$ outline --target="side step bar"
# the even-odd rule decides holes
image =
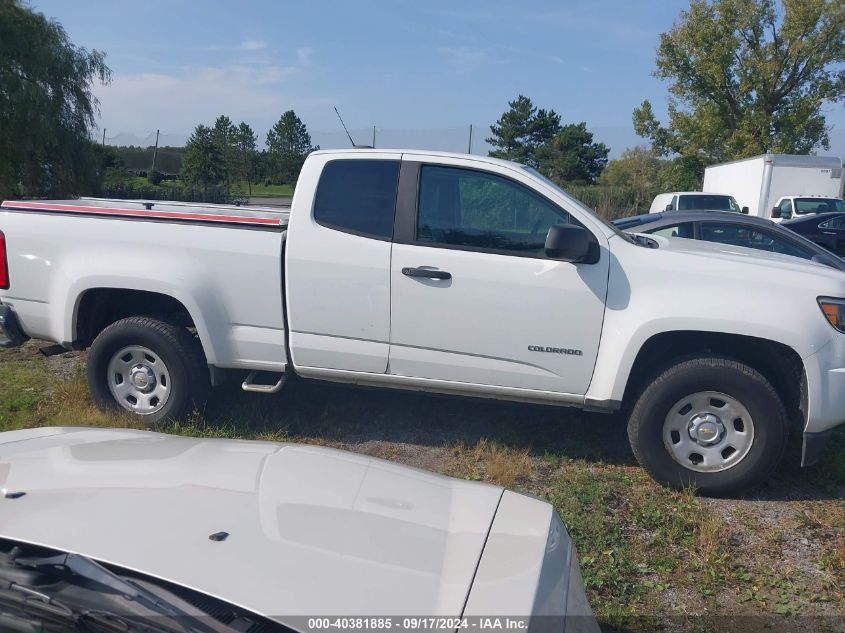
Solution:
[[[266,394],[276,394],[283,388],[289,376],[289,372],[285,372],[281,374],[278,380],[275,384],[262,384],[255,381],[258,376],[263,374],[274,375],[274,372],[268,372],[256,370],[250,372],[242,384],[242,391]]]

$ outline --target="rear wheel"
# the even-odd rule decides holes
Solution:
[[[788,437],[787,417],[783,405],[769,382],[757,371],[742,363],[718,357],[703,356],[683,361],[663,371],[643,390],[632,411],[628,425],[629,440],[639,462],[659,482],[677,489],[693,486],[704,494],[717,495],[734,493],[757,484],[769,474],[781,460]]]
[[[130,317],[116,322],[103,330],[95,340],[89,351],[87,373],[89,388],[94,401],[101,409],[124,410],[143,417],[145,423],[151,425],[168,418],[181,418],[204,401],[209,389],[209,374],[202,349],[196,338],[185,329],[149,317]]]

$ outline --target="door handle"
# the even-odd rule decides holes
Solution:
[[[452,278],[451,273],[445,271],[428,269],[429,268],[410,267],[402,268],[402,274],[407,276],[440,280],[448,280]]]

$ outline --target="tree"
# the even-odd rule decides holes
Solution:
[[[549,142],[560,129],[560,116],[552,110],[537,109],[528,97],[519,94],[516,100],[509,102],[509,108],[496,123],[490,126],[492,136],[485,140],[496,149],[489,152],[490,156],[527,164],[537,167],[535,153],[538,148]]]
[[[237,171],[239,179],[245,180],[248,185],[248,194],[252,196],[252,184],[255,178],[256,158],[256,145],[257,139],[251,127],[246,122],[241,122],[238,127],[235,134],[235,142],[237,149]]]
[[[534,155],[538,169],[553,181],[580,184],[592,184],[601,173],[607,163],[609,148],[602,143],[593,143],[593,133],[588,132],[585,121],[577,124],[568,124],[561,127],[552,138],[535,150]]]
[[[536,168],[549,177],[560,182],[592,183],[602,170],[607,161],[608,148],[603,143],[592,143],[593,136],[587,129],[585,123],[561,125],[561,117],[555,111],[536,108],[528,97],[520,95],[516,100],[509,102],[509,108],[490,129],[493,135],[485,140],[495,148],[488,155],[525,164]]]
[[[212,129],[204,125],[198,125],[188,140],[186,144],[181,167],[180,178],[189,184],[201,186],[207,197],[209,186],[220,182],[222,177],[220,149],[214,138]]]
[[[682,11],[674,28],[660,36],[655,75],[669,81],[669,124],[665,127],[658,122],[649,101],[645,101],[632,115],[636,132],[652,141],[653,147],[662,154],[676,153],[710,162],[741,158],[766,152],[807,153],[819,147],[829,148],[828,130],[822,106],[845,99],[845,4],[837,0],[692,0],[689,10]]]
[[[80,192],[86,185],[86,179],[97,170],[95,151],[90,140],[97,104],[91,88],[96,81],[107,83],[111,78],[102,52],[73,46],[60,24],[34,12],[18,0],[1,0],[0,5],[0,197],[23,194],[60,196]]]
[[[652,149],[642,146],[626,149],[619,158],[609,162],[598,180],[598,184],[613,187],[627,187],[633,190],[631,205],[634,209],[640,209],[662,190],[662,174],[666,161],[660,159]]]
[[[616,187],[630,187],[636,190],[632,204],[636,208],[642,207],[643,203],[650,202],[654,195],[662,191],[681,191],[696,190],[701,187],[705,164],[697,156],[678,156],[671,159],[661,159],[653,149],[641,145],[624,151],[619,159],[609,161],[597,184]]]
[[[700,156],[687,156],[677,156],[665,162],[660,174],[661,186],[662,191],[693,191],[702,189],[704,171],[707,164]]]
[[[609,161],[599,180],[599,184],[611,186],[630,186],[645,190],[652,190],[660,187],[660,174],[663,167],[663,163],[652,149],[642,146],[626,149],[618,159]]]
[[[311,138],[304,123],[298,118],[293,110],[289,110],[282,115],[279,120],[267,134],[266,142],[276,179],[281,183],[295,183],[307,155],[320,148],[311,146]]]
[[[213,141],[217,148],[220,162],[219,167],[221,178],[225,185],[226,197],[228,198],[230,194],[231,184],[232,177],[236,169],[236,161],[237,155],[236,138],[237,132],[235,127],[228,116],[222,115],[217,118],[211,131],[211,136]]]

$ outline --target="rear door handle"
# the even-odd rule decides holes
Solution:
[[[402,269],[402,274],[411,277],[416,277],[441,280],[448,280],[452,278],[451,273],[445,271],[416,267],[406,267]]]

